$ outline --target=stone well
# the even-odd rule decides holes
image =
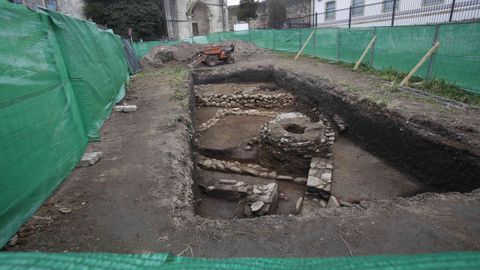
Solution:
[[[289,113],[283,113],[279,115],[273,120],[266,124],[261,130],[259,136],[259,151],[258,155],[260,164],[266,167],[274,167],[282,173],[286,173],[298,171],[303,171],[309,168],[311,158],[314,156],[323,156],[327,155],[331,152],[330,148],[331,144],[328,135],[328,127],[325,121],[315,122],[311,122],[310,118],[300,113],[291,112]]]

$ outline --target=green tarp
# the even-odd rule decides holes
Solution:
[[[124,84],[128,77],[128,69],[123,52],[121,40],[111,32],[99,30],[93,23],[79,20],[52,12],[32,11],[23,6],[0,0],[0,246],[3,246],[18,229],[43,202],[76,165],[83,154],[89,140],[98,140],[98,130],[110,112],[115,100],[122,97]]]
[[[321,28],[315,29],[315,35],[305,49],[304,54],[331,60],[355,64],[375,34],[377,39],[372,49],[362,62],[379,70],[390,69],[406,73],[410,71],[432,46],[436,41],[440,42],[440,47],[433,56],[418,71],[415,75],[427,79],[443,79],[473,92],[480,93],[480,22],[433,25],[351,28]],[[214,33],[207,36],[193,38],[194,43],[207,44],[222,42],[229,40],[242,40],[254,43],[260,47],[279,51],[297,53],[313,29],[288,29],[278,30],[267,29],[238,32]],[[137,56],[142,57],[149,51],[144,48],[150,48],[159,42],[144,42],[135,45]],[[183,41],[191,43],[192,39],[186,39]]]
[[[215,269],[250,270],[258,269],[285,270],[307,270],[311,269],[320,270],[438,270],[442,269],[467,270],[480,270],[480,252],[457,252],[455,253],[429,254],[406,256],[380,256],[358,257],[314,258],[283,259],[277,258],[247,258],[213,259],[177,257],[166,254],[146,254],[128,255],[97,253],[70,253],[56,254],[34,253],[0,253],[0,270],[30,269],[55,270],[80,270],[87,269],[92,270],[96,269],[121,270],[158,270],[203,269],[207,270]]]

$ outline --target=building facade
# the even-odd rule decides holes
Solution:
[[[191,36],[206,35],[210,33],[217,32],[228,31],[228,17],[227,0],[162,0],[165,12],[165,17],[169,39],[175,40]]]
[[[349,24],[353,27],[384,26],[392,25],[392,14],[393,16],[393,25],[431,24],[452,21],[464,21],[480,18],[480,1],[476,0],[394,0],[375,0],[311,0],[312,6],[312,13],[317,15],[312,17],[312,24],[316,23],[319,27],[326,26],[348,26]],[[395,13],[392,12],[395,5]]]

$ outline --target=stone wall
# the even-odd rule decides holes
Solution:
[[[83,12],[84,0],[56,0],[57,4],[56,7],[56,11],[63,13],[67,15],[82,19],[86,19]],[[49,1],[43,0],[17,0],[16,3],[20,3],[28,7],[33,9],[42,8],[47,8],[47,2]],[[51,5],[50,7],[55,7],[55,5]],[[56,2],[52,2],[53,4]]]
[[[77,18],[85,19],[84,13],[83,11],[84,5],[84,1],[82,0],[57,0],[59,10],[63,13]]]
[[[287,0],[287,18],[292,18],[308,16],[311,12],[311,0]],[[250,29],[263,29],[268,28],[268,1],[261,2],[257,10],[257,18],[249,21],[249,25]],[[228,8],[230,16],[229,19],[229,29],[233,32],[233,25],[239,22],[236,15],[237,10],[239,6],[229,6]],[[307,18],[298,21],[307,22],[310,20]]]

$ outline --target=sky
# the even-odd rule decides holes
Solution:
[[[239,5],[240,0],[226,0],[228,1],[227,4],[227,5],[231,6],[232,5]],[[262,1],[264,0],[260,0]]]

